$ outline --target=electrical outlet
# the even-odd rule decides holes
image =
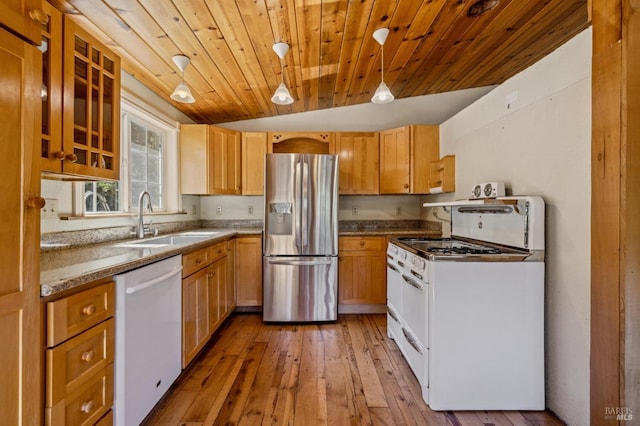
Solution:
[[[218,215],[222,215],[222,207],[223,206],[219,205],[217,206],[216,207],[216,214]]]
[[[396,215],[399,216],[402,214],[401,209],[401,207],[396,207]]]
[[[352,206],[352,215],[358,215],[358,206]]]
[[[252,206],[248,206],[248,213],[249,215],[253,215],[254,213],[254,207]]]
[[[196,215],[197,213],[197,208],[196,204],[192,204],[192,212],[191,210],[192,215]]]
[[[45,199],[45,206],[41,210],[41,219],[58,219],[58,199]]]

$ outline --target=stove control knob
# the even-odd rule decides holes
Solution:
[[[407,253],[405,251],[401,251],[399,256],[402,261],[406,260],[407,256]]]

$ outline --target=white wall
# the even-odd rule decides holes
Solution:
[[[591,32],[589,28],[539,62],[506,82],[441,125],[441,155],[456,154],[456,193],[428,199],[467,198],[473,184],[492,180],[504,181],[513,194],[541,195],[546,201],[546,325],[547,405],[562,419],[572,425],[589,425],[590,269],[590,220],[591,74]]]

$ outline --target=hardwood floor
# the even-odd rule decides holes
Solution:
[[[341,315],[336,324],[282,325],[265,325],[258,314],[237,314],[232,316],[193,363],[180,377],[167,394],[145,421],[144,425],[216,425],[220,424],[255,425],[548,425],[564,424],[549,412],[486,411],[464,412],[434,412],[423,402],[419,385],[394,342],[386,336],[386,315]]]

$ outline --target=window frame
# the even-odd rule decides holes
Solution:
[[[119,211],[112,211],[86,212],[84,200],[84,182],[78,182],[74,189],[74,216],[93,217],[105,217],[110,215],[137,214],[137,207],[131,207],[130,142],[129,137],[131,120],[143,123],[162,133],[164,138],[163,147],[163,153],[164,163],[162,173],[163,190],[165,202],[161,209],[154,206],[154,213],[167,214],[181,213],[181,195],[179,191],[179,147],[178,143],[179,129],[179,123],[166,118],[151,107],[131,96],[127,96],[122,91],[121,98],[121,125],[120,150],[121,154],[119,188]]]

